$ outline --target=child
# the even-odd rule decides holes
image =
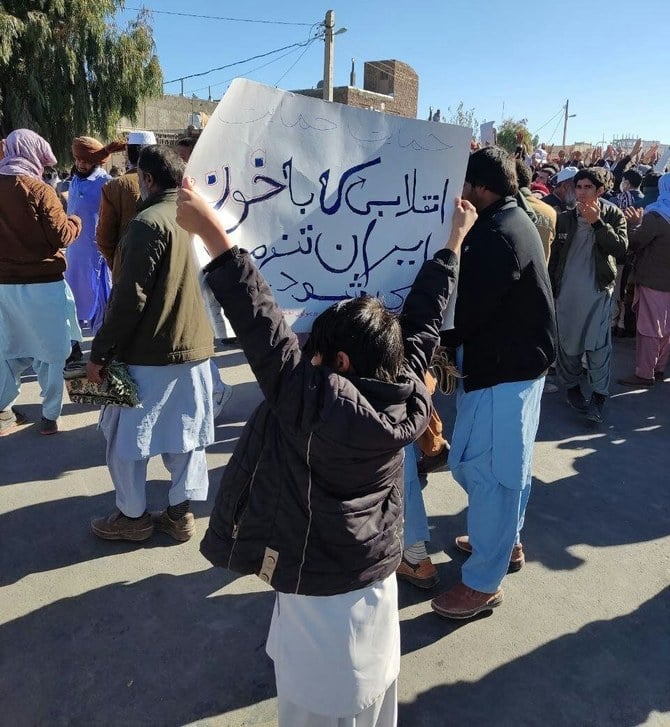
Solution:
[[[396,725],[396,684],[400,663],[396,573],[402,554],[403,448],[415,440],[427,426],[432,404],[423,379],[435,345],[447,298],[453,288],[460,244],[477,216],[469,202],[457,200],[450,239],[445,249],[422,266],[400,317],[388,312],[377,298],[365,297],[342,301],[323,312],[315,321],[309,341],[303,352],[250,255],[233,246],[214,211],[186,183],[179,195],[177,222],[203,239],[214,260],[205,268],[207,281],[228,317],[265,397],[247,423],[224,474],[201,551],[211,563],[245,574],[256,574],[278,592],[266,649],[275,663],[280,727],[323,725]]]

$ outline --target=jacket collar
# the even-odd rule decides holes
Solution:
[[[138,206],[138,212],[146,209],[154,205],[164,201],[172,201],[176,203],[178,188],[171,188],[155,194],[142,201]]]
[[[511,196],[501,198],[497,201],[491,204],[482,210],[478,212],[478,219],[493,217],[498,212],[503,209],[514,208],[512,207],[518,206],[515,197]]]

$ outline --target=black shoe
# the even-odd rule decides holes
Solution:
[[[656,382],[664,382],[666,377],[666,376],[665,372],[661,372],[655,371],[654,374],[654,378]]]
[[[586,418],[593,422],[600,423],[603,421],[603,411],[607,396],[594,392],[591,398],[586,415]]]
[[[582,393],[579,385],[567,389],[566,396],[567,403],[574,409],[581,413],[586,413],[589,407],[589,406]]]
[[[80,345],[78,341],[73,341],[70,356],[66,360],[66,365],[73,363],[83,361],[83,353],[81,349]]]
[[[431,456],[425,455],[422,456],[417,463],[417,467],[418,473],[422,475],[430,473],[447,465],[449,450],[449,446],[445,443],[441,450],[436,454]]]
[[[40,422],[39,433],[42,435],[50,435],[58,433],[58,425],[56,420],[52,420],[42,417]]]

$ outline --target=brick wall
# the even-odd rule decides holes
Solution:
[[[372,109],[411,118],[416,118],[418,106],[418,74],[407,64],[395,60],[368,61],[364,65],[364,88],[356,88],[348,86],[338,86],[333,89],[333,101],[359,108]],[[299,94],[322,99],[322,89],[304,89],[293,91]]]
[[[418,87],[419,83],[418,74],[408,65],[397,60],[365,61],[364,68],[364,89],[376,93],[390,95],[393,99],[391,103],[386,105],[386,112],[416,119],[418,104]]]

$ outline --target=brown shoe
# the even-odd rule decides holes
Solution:
[[[629,376],[629,377],[618,380],[618,383],[625,386],[638,387],[652,387],[655,382],[655,378],[648,379],[634,375]]]
[[[102,539],[111,540],[143,541],[149,539],[153,533],[154,527],[150,516],[147,512],[140,519],[132,519],[125,516],[117,509],[113,514],[107,517],[98,518],[91,521],[91,528],[93,533]]]
[[[172,520],[169,516],[166,510],[151,513],[151,519],[156,529],[166,533],[178,541],[183,542],[188,541],[196,532],[194,515],[190,512],[188,512],[176,521]]]
[[[525,557],[522,544],[515,544],[512,551],[508,571],[511,572],[517,572],[522,568],[525,563]],[[467,535],[457,536],[455,543],[457,549],[471,556],[473,550]]]
[[[397,579],[406,581],[419,588],[425,589],[429,589],[433,587],[440,581],[435,567],[432,563],[430,557],[424,559],[415,565],[411,564],[403,557],[396,571]]]
[[[503,599],[503,592],[500,588],[494,594],[481,592],[470,588],[461,582],[455,585],[451,589],[432,600],[431,607],[440,616],[453,619],[468,619],[482,612],[490,610],[499,605]]]

